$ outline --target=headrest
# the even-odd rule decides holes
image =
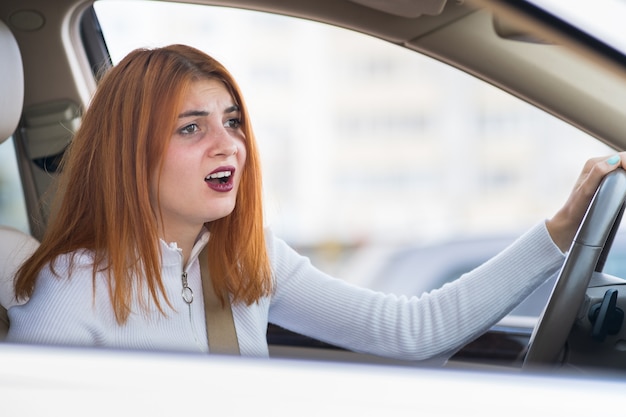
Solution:
[[[24,79],[22,61],[19,49],[17,42],[12,33],[5,23],[0,20],[0,144],[13,134],[18,124],[22,111],[24,95]]]

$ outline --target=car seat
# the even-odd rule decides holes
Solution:
[[[24,93],[24,82],[21,56],[17,42],[7,25],[0,20],[0,144],[12,136],[18,124],[22,112]],[[4,339],[8,330],[8,322],[7,311],[9,307],[18,304],[13,295],[13,280],[15,272],[21,264],[38,246],[37,240],[25,233],[8,226],[0,226],[0,340]]]
[[[11,306],[21,304],[14,298],[13,285],[13,280],[15,273],[23,261],[32,254],[39,244],[38,241],[31,236],[14,228],[4,226],[0,226],[0,326],[0,341],[4,339],[8,331],[9,325],[7,311]]]

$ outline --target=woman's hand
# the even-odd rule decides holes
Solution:
[[[581,173],[569,197],[561,209],[550,219],[546,223],[547,229],[555,244],[564,252],[568,250],[571,244],[590,202],[594,195],[601,181],[606,174],[620,167],[626,168],[626,152],[622,152],[609,157],[601,157],[589,159],[585,164]]]

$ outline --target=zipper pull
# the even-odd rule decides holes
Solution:
[[[187,272],[183,272],[181,277],[182,281],[182,290],[181,294],[183,299],[186,303],[190,305],[193,301],[193,293],[192,289],[188,286]]]

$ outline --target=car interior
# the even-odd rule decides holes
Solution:
[[[450,65],[529,103],[583,131],[615,150],[626,149],[624,126],[626,114],[626,56],[596,38],[527,2],[443,0],[380,1],[372,0],[231,0],[196,0],[192,3],[282,14],[338,26],[375,37]],[[6,310],[14,304],[11,279],[22,259],[32,252],[44,233],[59,163],[95,87],[100,70],[112,65],[91,0],[4,0],[0,5],[0,142],[12,138],[27,210],[30,234],[6,225],[0,227],[0,341],[9,327]],[[626,368],[626,332],[618,312],[626,308],[625,281],[602,273],[602,265],[620,222],[625,192],[624,177],[616,174],[595,203],[598,207],[615,206],[610,210],[591,210],[579,234],[579,245],[571,250],[547,308],[532,331],[511,321],[502,323],[458,352],[445,366],[456,367],[519,369],[536,365],[558,364],[568,369],[581,367]],[[398,363],[342,350],[270,325],[268,338],[273,356],[375,363]]]

